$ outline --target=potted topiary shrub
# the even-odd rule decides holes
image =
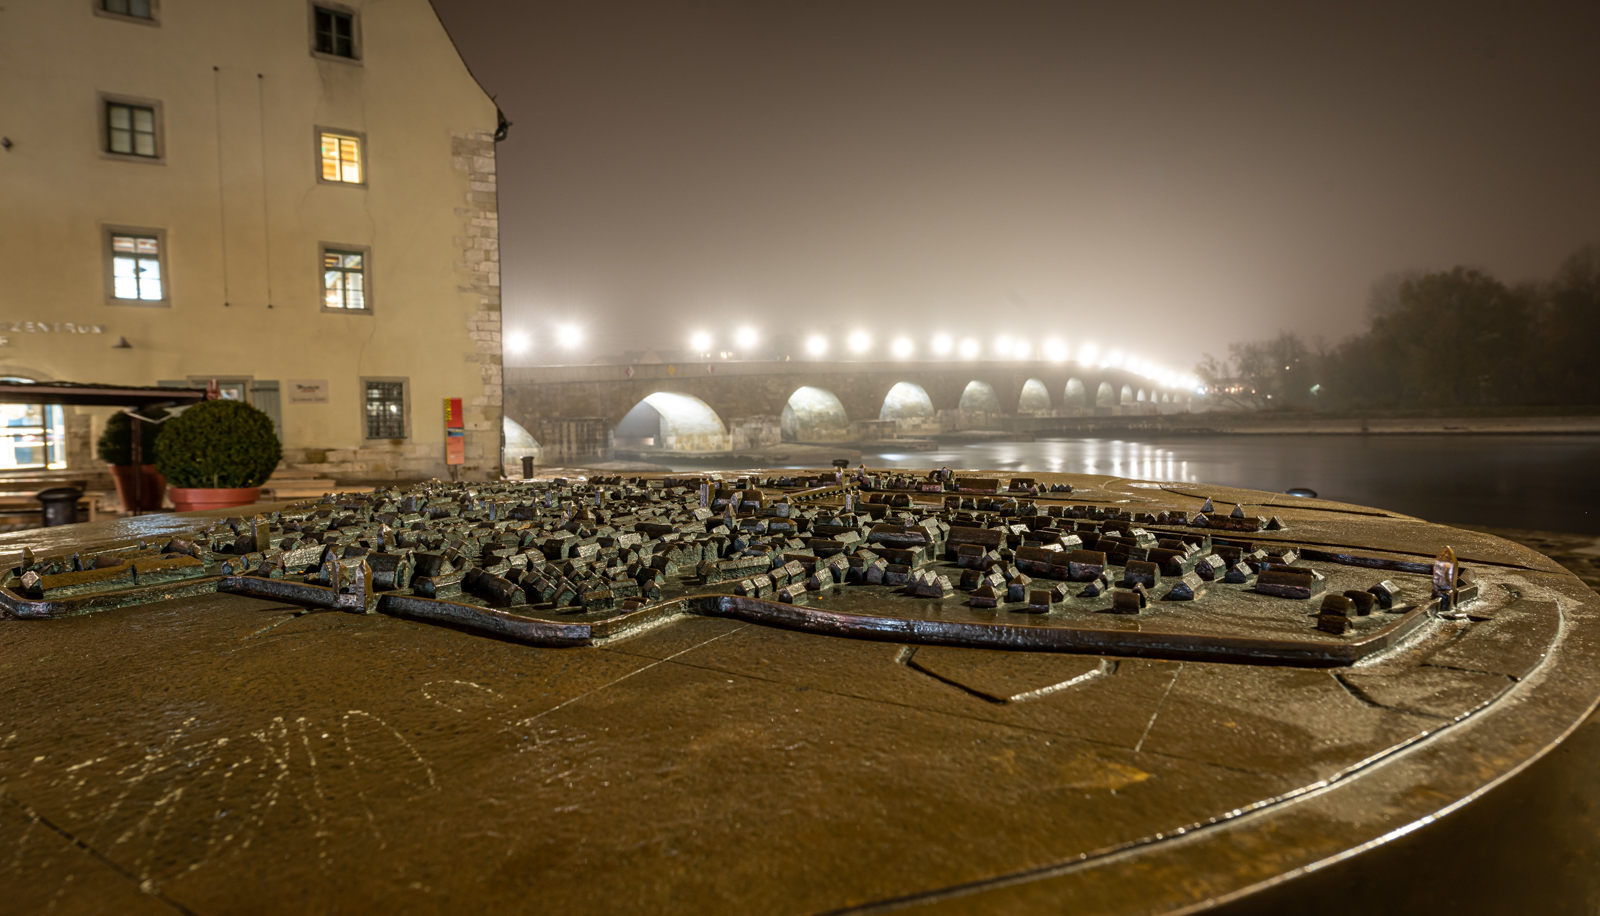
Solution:
[[[164,425],[140,419],[140,466],[135,468],[132,450],[132,432],[135,421],[125,412],[118,412],[111,417],[97,442],[97,456],[109,466],[123,511],[146,511],[160,509],[166,489],[166,482],[155,466],[156,446]],[[159,407],[145,410],[142,416],[158,420],[168,415]],[[135,500],[135,489],[139,491],[137,506]]]
[[[281,459],[281,446],[270,418],[262,411],[239,401],[211,400],[195,404],[166,422],[157,457],[157,467],[169,484],[168,494],[179,511],[227,508],[257,502],[261,486],[272,473]]]

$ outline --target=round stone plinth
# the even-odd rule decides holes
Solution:
[[[1561,743],[1600,698],[1598,598],[1552,560],[1503,540],[1365,507],[1252,491],[1085,476],[986,473],[838,481],[819,472],[603,477],[385,491],[288,506],[254,518],[138,518],[15,536],[0,601],[8,701],[0,725],[0,889],[20,912],[521,912],[846,913],[850,912],[1175,913],[1249,900],[1298,875],[1353,857],[1382,857],[1390,843],[1486,794]]]

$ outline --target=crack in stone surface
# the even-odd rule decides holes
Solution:
[[[32,822],[49,829],[70,844],[100,862],[141,892],[159,901],[184,916],[197,916],[193,911],[151,886],[149,880],[142,880],[111,858],[43,815],[7,791],[0,790],[0,796],[10,803]]]

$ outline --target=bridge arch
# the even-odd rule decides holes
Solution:
[[[1142,387],[1136,391],[1136,402],[1145,402],[1147,398],[1146,392]]]
[[[1063,405],[1065,409],[1082,409],[1088,407],[1087,392],[1084,382],[1076,377],[1070,377],[1065,385]]]
[[[912,382],[902,381],[893,385],[884,398],[879,416],[879,420],[916,420],[935,417],[935,410],[931,399],[923,386]]]
[[[526,428],[508,415],[502,415],[502,421],[504,444],[502,459],[504,465],[520,476],[521,470],[521,461],[523,457],[532,457],[536,465],[542,463],[543,453],[542,447]]]
[[[1119,405],[1132,404],[1133,400],[1132,390],[1130,385],[1124,384],[1121,388],[1120,395],[1115,402]]]
[[[1117,404],[1116,394],[1110,382],[1106,381],[1102,381],[1098,387],[1096,394],[1095,407],[1113,407]]]
[[[614,435],[615,444],[624,447],[651,447],[673,451],[696,452],[725,451],[731,448],[731,440],[720,416],[700,398],[675,392],[656,392],[647,396],[632,408],[617,425]]]
[[[958,407],[964,414],[980,413],[997,415],[1001,413],[1000,401],[994,387],[987,382],[980,380],[971,380],[963,390]]]
[[[849,438],[849,418],[841,401],[832,391],[814,386],[802,386],[792,393],[782,409],[780,423],[784,441],[838,441]]]
[[[1049,391],[1044,382],[1037,378],[1029,378],[1023,385],[1019,399],[1017,410],[1019,414],[1047,415],[1053,410]]]

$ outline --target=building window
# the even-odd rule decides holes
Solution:
[[[111,240],[113,272],[113,297],[119,299],[157,301],[163,299],[159,239],[153,236],[112,233]]]
[[[118,227],[105,227],[105,238],[109,301],[113,304],[168,304],[170,291],[167,279],[164,234],[161,230]]]
[[[319,147],[321,162],[321,176],[323,181],[356,184],[363,184],[363,173],[360,137],[319,131]]]
[[[356,19],[354,12],[321,5],[313,5],[313,22],[314,50],[319,54],[353,60],[358,58]]]
[[[131,20],[148,25],[157,25],[160,9],[159,0],[94,0],[94,13],[109,18]]]
[[[158,155],[155,107],[108,101],[105,106],[107,135],[107,152],[155,159]]]
[[[153,15],[151,0],[103,0],[103,8],[106,12],[143,19],[152,19]]]
[[[63,408],[59,405],[29,404],[2,404],[0,408],[0,471],[32,468],[66,469],[66,440]],[[8,377],[0,380],[10,382],[30,382],[34,380]]]
[[[365,437],[370,440],[381,439],[404,439],[407,435],[406,381],[402,379],[363,379],[364,399]]]
[[[163,133],[163,106],[159,100],[100,93],[97,100],[99,128],[100,155],[106,159],[153,164],[164,164],[165,148]]]
[[[344,312],[364,312],[370,307],[369,285],[367,279],[369,251],[363,248],[323,245],[321,249],[323,276],[322,286],[324,310],[334,310]]]

